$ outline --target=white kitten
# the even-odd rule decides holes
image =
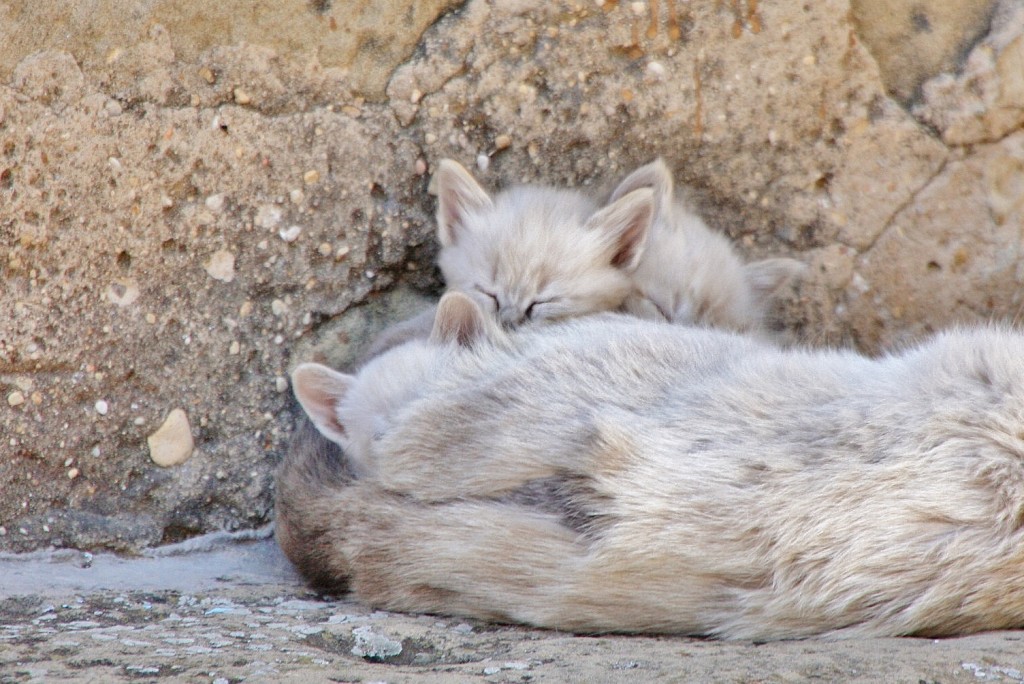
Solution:
[[[719,327],[739,331],[755,331],[762,328],[767,307],[781,288],[806,269],[801,262],[786,258],[769,259],[744,264],[726,237],[709,229],[691,207],[675,196],[671,173],[663,160],[659,159],[631,173],[612,194],[610,202],[640,188],[648,187],[654,189],[657,211],[648,246],[632,276],[637,290],[627,301],[626,310],[641,317],[666,319],[671,322]]]
[[[293,378],[296,394],[319,428],[343,445],[361,479],[344,478],[314,451],[285,460],[278,481],[278,536],[288,555],[312,581],[352,588],[360,599],[382,608],[506,620],[575,631],[670,632],[759,639],[814,635],[952,635],[1024,625],[1024,335],[999,329],[950,332],[906,353],[873,360],[850,352],[781,350],[746,336],[607,314],[504,334],[465,296],[450,293],[440,303],[433,341],[411,343],[373,361],[356,378],[312,365],[299,366]]]
[[[516,186],[491,196],[458,162],[447,159],[440,161],[434,178],[438,196],[437,233],[441,248],[437,259],[448,290],[464,291],[505,327],[551,321],[619,308],[632,289],[630,275],[641,259],[654,211],[653,192],[649,187],[621,193],[603,209],[579,192],[542,186]],[[434,318],[434,308],[387,330],[370,350],[370,357],[408,340],[428,335]]]

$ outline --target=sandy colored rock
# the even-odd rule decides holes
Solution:
[[[346,68],[356,89],[370,97],[379,97],[391,70],[412,52],[422,31],[445,12],[461,4],[461,0],[375,0],[353,4],[302,0],[272,1],[228,0],[214,4],[168,0],[153,2],[122,2],[103,0],[82,6],[57,2],[8,2],[0,6],[0,43],[6,46],[0,53],[0,77],[6,78],[24,56],[56,48],[68,52],[92,70],[117,64],[125,54],[155,24],[164,25],[173,39],[169,45],[180,58],[192,61],[214,46],[241,43],[262,44],[301,63],[315,57],[326,67]],[[206,67],[201,76],[209,83],[216,80],[216,69]],[[54,30],[59,26],[75,27],[73,32]]]
[[[190,458],[194,449],[194,443],[188,418],[184,410],[180,409],[175,409],[170,412],[162,425],[152,434],[147,439],[150,457],[155,464],[165,468],[182,464]]]
[[[952,0],[924,3],[913,0],[851,0],[850,5],[858,32],[878,61],[887,90],[896,98],[906,104],[915,98],[922,83],[938,73],[954,70],[961,55],[969,49],[975,41],[986,33],[996,4],[995,0]]]
[[[130,306],[137,301],[141,293],[141,291],[137,281],[132,278],[115,280],[106,290],[106,296],[109,301],[117,306],[124,307]]]
[[[996,141],[1024,124],[1024,38],[1021,28],[1024,23],[1024,4],[1003,1],[995,8],[991,32],[972,49],[965,59],[963,66],[954,73],[939,74],[924,84],[922,101],[914,107],[914,116],[938,130],[946,144],[957,145]]]
[[[210,277],[222,282],[229,283],[233,281],[235,276],[235,256],[231,251],[222,249],[213,253],[205,265],[205,270]]]
[[[661,154],[711,226],[731,236],[746,257],[794,256],[811,264],[808,277],[771,316],[784,336],[809,344],[855,345],[872,352],[951,323],[1019,316],[1021,58],[1024,9],[1018,1],[937,3],[920,10],[898,2],[890,23],[874,3],[827,0],[813,3],[449,2],[267,3],[89,3],[44,2],[0,4],[0,309],[7,312],[0,341],[0,383],[24,396],[17,409],[0,412],[0,518],[7,529],[0,551],[27,551],[51,545],[132,550],[209,531],[260,526],[271,518],[274,469],[290,438],[296,404],[278,381],[300,360],[353,364],[378,330],[428,302],[439,287],[429,170],[447,156],[475,169],[488,189],[529,181],[568,186],[600,196],[632,169]],[[170,406],[184,407],[202,448],[171,471],[150,462],[145,443]],[[911,107],[868,33],[882,30],[894,54],[936,41],[906,73],[925,81]],[[93,407],[102,397],[110,411],[102,416]]]

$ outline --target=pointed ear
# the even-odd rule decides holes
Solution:
[[[489,195],[463,166],[451,159],[442,159],[439,164],[435,176],[438,199],[437,220],[439,241],[444,248],[453,245],[459,238],[459,232],[465,228],[465,218],[468,213],[491,208],[493,203]]]
[[[614,202],[634,190],[646,187],[651,188],[654,192],[655,206],[659,209],[670,205],[673,200],[673,180],[672,175],[667,165],[661,157],[654,161],[637,169],[624,179],[614,191],[609,199],[609,203]]]
[[[653,190],[649,188],[640,188],[631,192],[600,210],[588,219],[585,228],[598,231],[605,237],[612,250],[611,264],[628,272],[634,270],[639,263],[647,243],[655,208]]]
[[[460,346],[467,347],[482,339],[489,338],[496,326],[492,319],[483,312],[473,299],[463,293],[454,291],[445,294],[439,301],[430,340],[434,344],[446,344],[454,342]]]
[[[763,300],[771,298],[783,287],[796,278],[802,277],[807,269],[806,264],[797,260],[788,258],[772,258],[745,264],[744,269],[744,277],[756,295]]]
[[[335,442],[343,445],[347,439],[345,427],[340,422],[337,415],[337,406],[352,386],[356,378],[315,363],[302,363],[291,374],[293,390],[297,399],[318,430],[325,436]]]

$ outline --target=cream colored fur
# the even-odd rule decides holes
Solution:
[[[437,233],[441,248],[437,260],[448,290],[465,292],[504,326],[513,327],[529,323],[546,322],[619,308],[632,290],[631,275],[643,253],[654,212],[653,191],[645,187],[622,193],[602,209],[581,193],[544,186],[515,186],[492,196],[457,162],[446,159],[440,162],[434,178],[438,195]],[[387,330],[370,350],[370,357],[415,337],[427,337],[435,316],[433,309]]]
[[[573,631],[668,632],[752,639],[837,635],[949,635],[1024,626],[1024,335],[999,328],[950,331],[903,353],[874,360],[846,351],[787,351],[735,334],[607,314],[509,333],[499,330],[463,295],[443,297],[432,341],[414,340],[371,362],[354,378],[309,363],[294,374],[295,393],[315,422],[341,445],[357,479],[341,478],[329,457],[310,449],[288,456],[278,480],[278,534],[287,553],[314,582],[352,587],[359,599],[383,608],[504,620]]]
[[[691,207],[675,195],[671,173],[663,160],[659,159],[631,173],[612,194],[610,202],[643,187],[651,188],[655,194],[656,213],[647,248],[633,274],[635,291],[626,301],[625,311],[647,318],[663,318],[671,322],[715,327],[740,331],[757,331],[763,329],[766,310],[779,291],[806,268],[801,262],[786,258],[768,259],[745,264],[724,235],[711,230]]]

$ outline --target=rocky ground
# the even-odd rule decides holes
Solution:
[[[302,587],[273,542],[212,539],[168,548],[131,561],[107,555],[75,552],[0,558],[0,682],[117,681],[264,682],[657,682],[804,682],[1024,682],[1024,632],[1007,632],[944,640],[921,639],[815,640],[768,643],[728,643],[669,637],[580,636],[448,618],[374,612],[356,604],[314,594]]]

